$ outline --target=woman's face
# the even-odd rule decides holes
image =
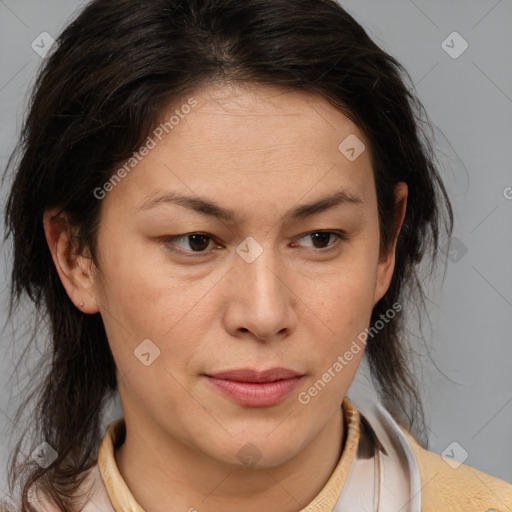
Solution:
[[[393,247],[387,257],[379,258],[379,235],[376,193],[366,138],[350,120],[319,97],[263,86],[239,87],[223,85],[210,86],[183,100],[190,108],[174,105],[162,116],[163,123],[175,114],[169,133],[156,131],[134,167],[103,198],[98,240],[98,266],[92,274],[93,294],[104,322],[118,370],[119,389],[127,424],[150,438],[166,439],[224,463],[243,465],[247,455],[258,458],[260,465],[271,467],[285,462],[301,451],[336,417],[363,354],[364,345],[358,338],[368,325],[373,306],[387,290],[393,268]],[[405,199],[406,191],[400,187],[399,196]]]

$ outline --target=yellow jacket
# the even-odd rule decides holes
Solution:
[[[417,443],[411,435],[405,432],[415,453],[419,466],[423,486],[422,491],[422,512],[495,512],[512,512],[512,484],[506,482],[463,464],[456,468],[452,467],[440,456],[426,450]]]
[[[346,442],[337,466],[321,491],[301,512],[414,512],[512,512],[512,485],[468,466],[446,459],[421,447],[411,434],[399,426],[379,403],[361,413],[346,397],[342,405],[347,433]],[[144,512],[131,493],[118,470],[114,455],[115,448],[123,437],[125,426],[123,417],[109,425],[99,449],[98,463],[89,470],[83,484],[84,489],[91,488],[91,500],[82,503],[81,512]],[[39,512],[58,512],[57,508],[48,503],[36,489],[32,495],[32,504]],[[20,509],[8,508],[5,504],[0,507],[0,512],[15,511]],[[378,508],[373,507],[377,494],[379,503]],[[377,483],[372,485],[370,478]]]

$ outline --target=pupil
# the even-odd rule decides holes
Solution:
[[[200,251],[206,249],[208,245],[208,236],[200,234],[196,234],[194,235],[189,235],[190,237],[190,247],[194,250],[196,250]],[[203,242],[203,244],[201,244],[201,239]],[[204,244],[205,239],[206,240],[206,244]]]
[[[324,232],[318,232],[320,233],[315,233],[311,236],[313,236],[313,240],[317,242],[323,243],[327,246],[330,239],[330,233]]]

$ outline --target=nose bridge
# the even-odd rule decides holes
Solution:
[[[237,289],[236,293],[243,305],[243,317],[241,321],[247,324],[243,326],[255,333],[259,332],[263,335],[270,335],[277,332],[287,325],[291,303],[288,286],[286,284],[285,267],[281,262],[279,253],[275,251],[269,238],[267,243],[259,243],[255,238],[247,237],[236,249],[239,259],[235,261],[236,285]]]
[[[267,300],[282,294],[284,275],[280,275],[284,272],[279,256],[271,245],[271,241],[261,243],[252,237],[248,237],[237,247],[236,251],[242,261],[237,262],[237,266],[246,283],[257,296],[268,296]]]

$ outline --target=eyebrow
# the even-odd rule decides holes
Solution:
[[[146,211],[156,207],[162,204],[176,204],[187,208],[204,215],[214,217],[229,223],[240,223],[242,219],[237,212],[221,206],[211,201],[195,196],[188,196],[180,194],[176,192],[167,192],[148,199],[137,211]],[[360,197],[344,190],[340,190],[334,194],[303,205],[297,206],[284,213],[283,220],[287,222],[295,221],[307,218],[341,205],[348,204],[361,205],[363,202]]]

